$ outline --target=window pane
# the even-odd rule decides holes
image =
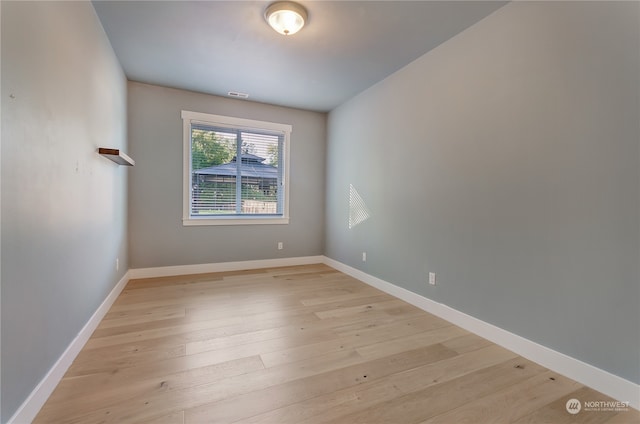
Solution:
[[[236,168],[231,159],[235,157],[236,149],[236,134],[232,132],[193,127],[191,136],[192,178],[192,191],[191,216],[206,215],[234,214],[236,210],[237,199],[236,192]]]
[[[279,156],[280,137],[276,135],[270,135],[247,132],[241,132],[242,143],[241,162],[242,188],[241,193],[242,201],[241,214],[277,214],[282,212],[279,203],[278,189],[280,185],[281,175],[278,164]]]

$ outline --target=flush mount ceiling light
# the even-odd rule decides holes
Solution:
[[[299,31],[304,25],[307,19],[307,10],[302,6],[294,2],[286,1],[279,1],[268,6],[265,12],[265,18],[271,27],[280,34],[287,35],[292,35]]]

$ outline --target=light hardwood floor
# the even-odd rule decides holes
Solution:
[[[130,281],[36,418],[36,423],[296,423],[610,423],[640,423],[640,412],[631,409],[626,413],[583,411],[571,416],[564,405],[571,397],[583,401],[605,401],[611,399],[324,265],[304,266],[137,280]]]

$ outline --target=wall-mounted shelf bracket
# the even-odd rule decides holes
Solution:
[[[133,166],[135,165],[135,161],[124,153],[118,149],[108,148],[104,148],[100,147],[98,150],[98,153],[106,157],[116,163],[120,165]]]

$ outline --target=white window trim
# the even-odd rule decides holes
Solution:
[[[289,224],[289,178],[290,160],[289,149],[292,126],[288,124],[284,124],[202,113],[182,110],[181,115],[183,123],[183,226],[232,225],[256,225]],[[284,191],[283,214],[272,217],[267,217],[260,215],[253,217],[249,215],[235,216],[228,215],[214,217],[190,217],[191,169],[191,123],[198,123],[223,127],[238,128],[250,130],[272,130],[284,133],[283,149],[284,165],[283,175]]]

